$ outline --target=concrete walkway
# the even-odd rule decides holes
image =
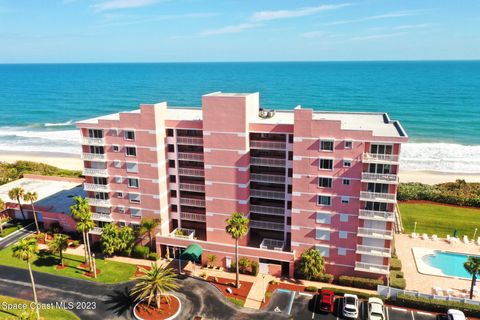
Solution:
[[[264,275],[258,274],[252,286],[245,302],[244,307],[255,309],[260,309],[269,283],[273,278],[272,276],[268,275]]]

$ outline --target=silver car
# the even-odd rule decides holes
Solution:
[[[385,320],[385,309],[383,301],[378,298],[372,297],[368,299],[368,320]]]
[[[344,317],[357,319],[358,315],[358,304],[359,306],[358,298],[356,295],[350,294],[345,294],[344,296],[343,315]]]

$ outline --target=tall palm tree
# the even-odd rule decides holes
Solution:
[[[34,279],[31,266],[31,262],[37,254],[38,250],[38,244],[36,238],[26,238],[21,240],[13,246],[12,251],[12,256],[27,262],[30,277],[31,281],[34,301],[37,306],[38,302],[36,291]],[[35,308],[36,312],[37,319],[41,319],[40,318],[39,308]]]
[[[26,192],[23,196],[24,201],[30,202],[31,204],[32,212],[34,219],[36,227],[37,233],[38,234],[40,233],[38,221],[37,216],[34,205],[34,202],[38,200],[38,196],[37,192]]]
[[[3,213],[3,212],[5,209],[5,203],[1,198],[0,201],[0,236],[3,232],[3,223],[9,220],[9,216]]]
[[[478,275],[480,275],[480,257],[469,256],[467,260],[464,264],[464,267],[468,273],[472,275],[471,287],[470,292],[470,299],[473,299],[473,294],[474,288],[476,281]]]
[[[238,289],[240,285],[239,280],[239,270],[238,247],[238,240],[246,235],[248,232],[249,219],[241,213],[233,213],[231,217],[226,220],[226,231],[235,241],[235,252],[236,274],[236,286]]]
[[[53,239],[48,243],[50,250],[54,253],[59,253],[60,257],[60,263],[62,267],[64,266],[63,251],[65,251],[68,247],[68,241],[69,237],[67,235],[63,234],[55,234]]]
[[[146,234],[148,235],[150,248],[152,249],[153,247],[153,233],[160,223],[161,222],[157,219],[142,219],[140,223],[140,227],[139,232],[142,236]]]
[[[20,201],[23,196],[25,192],[23,188],[19,187],[17,187],[10,190],[9,189],[8,195],[11,200],[17,200],[22,216],[25,221],[26,219],[24,212]]]
[[[170,302],[170,298],[166,292],[172,290],[177,290],[179,286],[177,282],[177,276],[175,272],[172,268],[160,267],[156,264],[152,262],[150,270],[141,269],[146,274],[138,279],[136,284],[130,291],[130,295],[135,298],[136,301],[140,301],[147,298],[147,305],[150,306],[154,300],[157,309],[159,309],[161,304],[161,298],[163,297],[168,304]]]
[[[69,207],[73,215],[77,220],[77,231],[82,233],[85,250],[85,264],[89,264],[89,270],[91,271],[93,267],[93,264],[91,252],[88,232],[93,229],[96,225],[92,218],[92,214],[90,205],[88,203],[87,199],[78,196],[74,198],[75,204]]]

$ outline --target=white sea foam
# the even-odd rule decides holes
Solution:
[[[56,123],[45,123],[44,126],[47,127],[55,127],[66,126],[70,126],[74,124],[74,121],[72,120],[70,120],[66,122]]]

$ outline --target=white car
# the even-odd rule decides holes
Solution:
[[[368,299],[368,320],[385,320],[385,308],[382,300],[378,298],[372,297]]]
[[[343,315],[344,317],[353,318],[357,318],[358,316],[358,298],[356,295],[350,294],[344,294]]]
[[[447,312],[447,314],[448,320],[466,320],[466,318],[463,312],[459,310],[453,309],[449,309]]]

